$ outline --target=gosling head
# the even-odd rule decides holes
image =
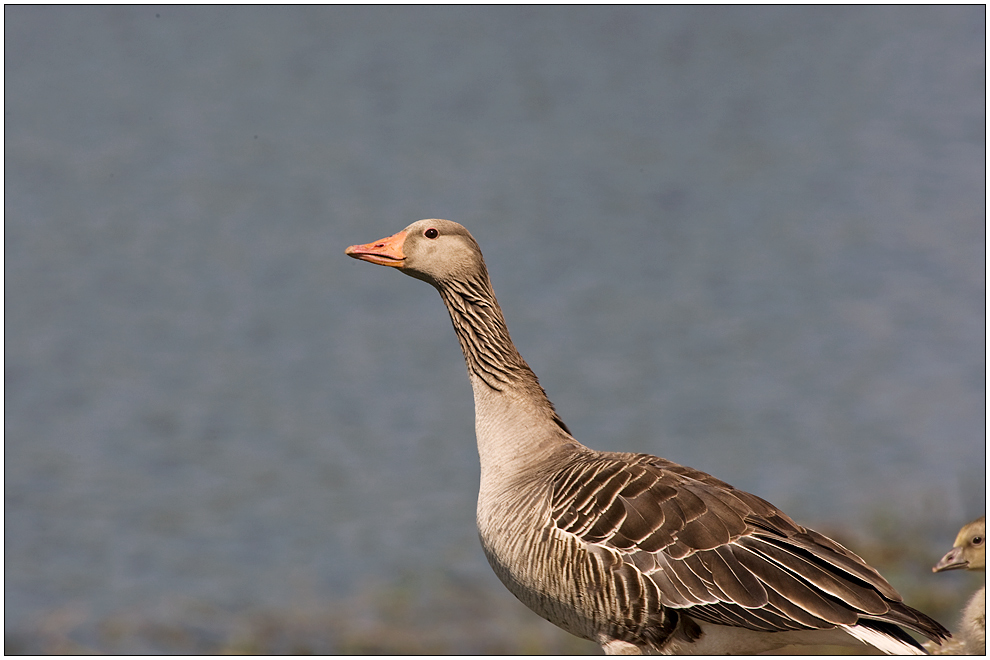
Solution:
[[[957,536],[952,549],[933,567],[932,572],[938,572],[959,569],[985,571],[985,535],[986,531],[985,516],[981,517],[964,526]]]

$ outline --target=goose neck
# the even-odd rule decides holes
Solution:
[[[482,273],[478,278],[437,285],[449,312],[464,355],[474,394],[476,418],[476,432],[482,467],[482,479],[498,480],[510,473],[517,473],[536,463],[542,455],[566,443],[576,443],[558,416],[533,372],[518,352],[509,335],[503,316],[486,275]]]
[[[495,391],[501,391],[509,389],[535,377],[516,349],[510,337],[502,314],[487,277],[483,274],[478,278],[441,283],[437,287],[448,310],[470,374]]]

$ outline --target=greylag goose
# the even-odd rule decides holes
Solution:
[[[445,220],[427,218],[379,241],[345,249],[352,258],[392,267],[435,286],[446,306],[465,358],[475,400],[476,432],[481,471],[477,521],[482,547],[496,575],[517,598],[541,616],[572,634],[599,643],[607,654],[674,653],[714,654],[759,652],[794,644],[868,645],[892,654],[924,654],[923,648],[903,628],[940,642],[949,632],[937,622],[905,604],[892,586],[861,558],[825,536],[801,526],[766,501],[697,470],[652,455],[593,451],[575,440],[509,337],[478,243],[462,225]]]
[[[936,573],[950,570],[963,569],[974,571],[985,571],[985,552],[986,532],[985,515],[963,526],[956,538],[953,547],[931,570]],[[986,597],[985,586],[977,590],[963,609],[957,638],[939,652],[945,654],[963,654],[986,655],[985,632],[985,619]]]

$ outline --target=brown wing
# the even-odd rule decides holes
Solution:
[[[681,611],[699,620],[769,632],[853,625],[873,620],[906,626],[936,640],[947,632],[937,622],[903,604],[896,590],[861,558],[821,534],[802,527],[765,500],[735,488],[707,474],[649,455],[599,453],[580,455],[557,474],[552,495],[552,519],[558,528],[601,550],[620,553],[623,569],[613,571],[613,579],[624,583],[613,591],[627,602],[615,603],[617,611],[632,612],[643,606],[635,601],[644,578],[656,587],[661,605]],[[864,623],[887,630],[888,625]],[[897,637],[911,638],[897,629]]]

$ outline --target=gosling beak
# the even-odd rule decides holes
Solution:
[[[970,563],[966,560],[961,558],[962,548],[953,548],[932,568],[932,572],[935,573],[950,570],[967,568]]]
[[[405,258],[402,248],[406,235],[405,230],[372,243],[361,245],[352,245],[345,250],[345,254],[354,258],[385,266],[401,267]]]

